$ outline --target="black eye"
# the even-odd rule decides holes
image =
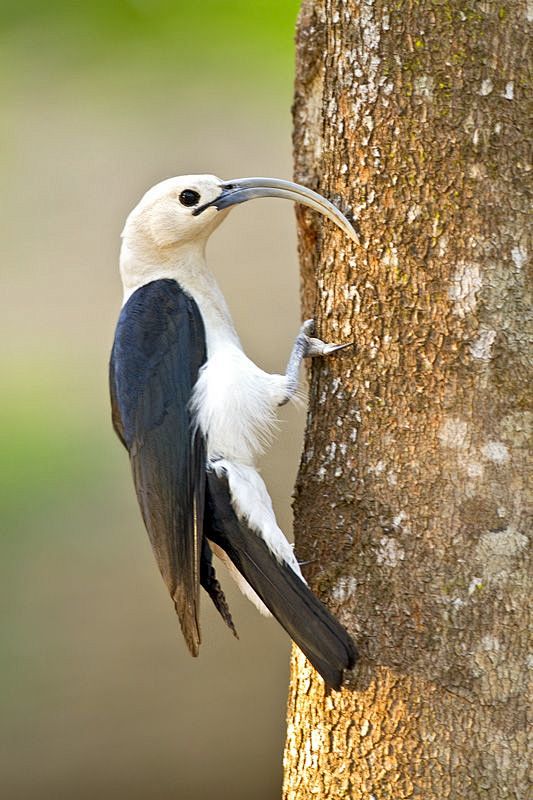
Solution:
[[[185,189],[179,196],[179,200],[182,205],[188,207],[192,207],[198,204],[200,199],[200,195],[197,191],[189,189]]]

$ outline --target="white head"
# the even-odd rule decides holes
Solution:
[[[248,178],[224,181],[212,175],[190,175],[166,179],[148,190],[127,218],[122,235],[123,241],[120,262],[122,276],[125,288],[130,289],[147,281],[170,275],[169,270],[180,262],[189,264],[203,257],[206,243],[210,235],[226,215],[231,206],[259,197],[279,197],[302,203],[323,214],[336,223],[351,239],[358,240],[353,227],[335,206],[315,192],[292,182],[268,178]]]
[[[147,246],[163,249],[196,239],[206,239],[225,215],[221,215],[214,206],[199,215],[194,213],[199,206],[213,201],[221,195],[223,183],[214,175],[190,175],[166,179],[149,189],[128,216],[122,235],[123,239],[143,240]]]

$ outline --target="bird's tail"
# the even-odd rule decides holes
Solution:
[[[227,479],[210,471],[208,475],[208,483],[205,534],[225,551],[232,562],[278,621],[331,688],[340,689],[344,670],[353,668],[357,657],[355,645],[346,631],[288,564],[280,562],[271,552],[263,539],[248,526],[244,520],[238,518],[233,509]]]

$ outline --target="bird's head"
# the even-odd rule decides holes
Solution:
[[[177,251],[203,249],[208,238],[233,206],[252,199],[267,197],[277,197],[304,204],[326,216],[342,229],[346,235],[355,240],[357,236],[351,224],[332,203],[314,191],[292,182],[278,179],[258,177],[246,178],[224,181],[212,175],[176,176],[163,181],[150,188],[129,215],[122,234],[123,244],[121,259],[121,268],[124,279],[130,271],[141,272],[144,276],[158,265],[174,261]]]
[[[220,222],[224,215],[219,213],[214,206],[207,208],[204,214],[197,214],[199,208],[216,200],[222,193],[221,182],[217,177],[210,175],[189,175],[166,179],[148,190],[128,216],[122,236],[125,241],[129,239],[143,242],[148,247],[164,249],[195,240],[205,240]]]
[[[352,226],[344,216],[333,204],[317,193],[296,183],[279,179],[256,177],[224,181],[212,175],[189,175],[170,178],[159,183],[149,189],[129,215],[123,233],[124,238],[141,235],[155,246],[163,248],[184,242],[200,239],[205,240],[218,225],[232,206],[253,199],[267,197],[278,197],[307,205],[335,222],[352,240],[357,238]]]

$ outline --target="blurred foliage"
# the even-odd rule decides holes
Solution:
[[[76,504],[83,498],[101,492],[110,473],[110,461],[102,459],[102,448],[107,450],[111,431],[108,419],[100,419],[89,402],[85,402],[80,380],[68,369],[55,373],[49,366],[45,373],[40,375],[38,366],[31,370],[21,364],[18,369],[3,372],[4,386],[0,398],[0,518],[5,529],[3,548],[9,543],[19,549],[34,547],[41,527],[27,523],[51,513],[59,499],[64,509],[65,503]],[[24,536],[20,536],[22,521],[26,521],[24,528]]]
[[[292,74],[294,25],[299,4],[298,0],[204,0],[194,3],[187,0],[126,0],[81,2],[30,0],[2,0],[0,7],[0,33],[5,59],[10,60],[15,52],[59,68],[116,68],[120,62],[126,63],[129,69],[161,73],[159,78],[177,81],[183,76],[195,79],[203,73],[211,72],[213,77],[237,70],[239,79],[247,81],[253,77],[267,81]]]

